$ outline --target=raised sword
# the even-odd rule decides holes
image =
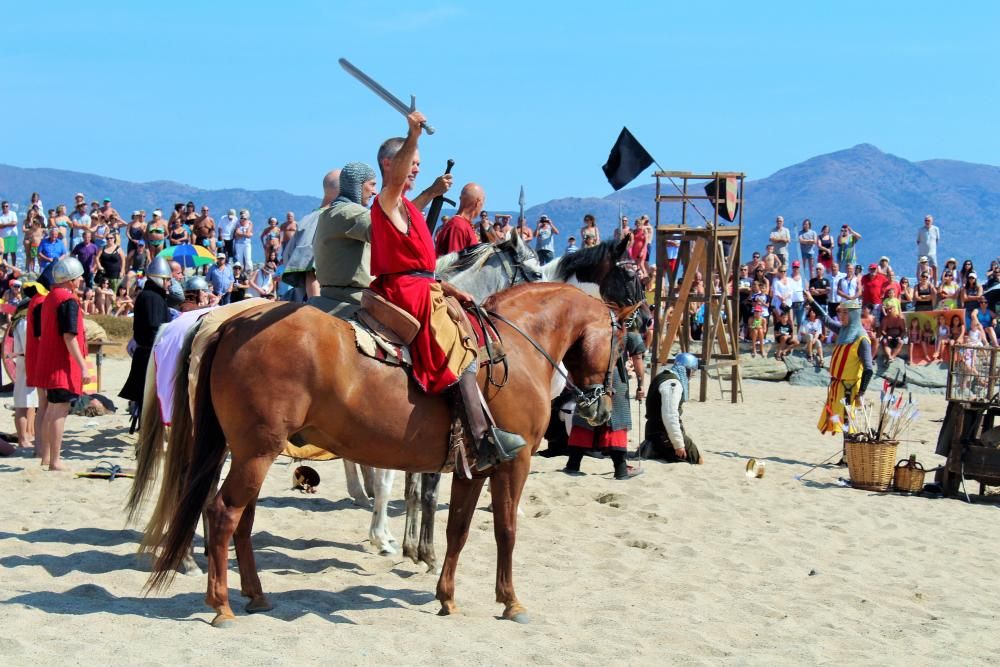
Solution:
[[[373,79],[356,67],[345,58],[339,58],[338,61],[342,68],[403,115],[406,116],[416,110],[415,96],[410,94],[411,102],[408,106]],[[434,135],[435,129],[425,121],[420,125],[428,135]]]

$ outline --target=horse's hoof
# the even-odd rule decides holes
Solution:
[[[211,625],[216,628],[224,629],[233,627],[235,623],[236,619],[234,615],[226,613],[218,613],[212,621]]]
[[[442,602],[441,607],[438,613],[439,616],[449,616],[457,613],[458,610],[456,605],[452,602]]]
[[[514,614],[508,617],[508,620],[514,621],[515,623],[522,624],[529,624],[530,620],[527,612],[522,611]]]
[[[251,614],[272,611],[273,606],[265,595],[261,595],[253,598],[245,607],[245,611]]]
[[[525,609],[519,604],[506,608],[502,616],[504,619],[513,621],[520,624],[529,624],[529,617]]]
[[[379,555],[385,556],[389,556],[396,555],[398,552],[397,548],[390,542],[384,542],[375,545]]]

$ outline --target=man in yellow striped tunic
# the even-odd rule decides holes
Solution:
[[[835,346],[830,363],[831,380],[825,405],[817,426],[822,433],[836,434],[846,431],[845,402],[856,405],[866,390],[873,373],[872,349],[870,340],[860,323],[861,307],[856,300],[843,301],[838,307],[836,319],[831,318],[826,311],[815,303],[807,291],[806,297],[811,307],[830,329],[837,334]]]

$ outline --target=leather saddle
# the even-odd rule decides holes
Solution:
[[[361,308],[356,315],[359,320],[373,331],[390,342],[399,345],[409,345],[413,341],[420,329],[421,323],[406,311],[396,306],[370,289],[364,289],[361,295]]]

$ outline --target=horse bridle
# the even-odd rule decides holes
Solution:
[[[541,279],[541,274],[536,275],[535,280],[531,280],[527,270],[521,261],[512,259],[508,255],[508,246],[493,245],[493,252],[500,256],[500,264],[511,286],[517,285],[520,276],[522,282],[535,282]]]
[[[493,311],[485,311],[487,315],[506,324],[528,341],[565,380],[567,388],[574,394],[578,407],[588,407],[598,401],[602,396],[611,394],[612,388],[614,367],[617,358],[616,349],[618,345],[616,331],[621,329],[622,325],[612,309],[608,308],[611,329],[609,362],[603,384],[587,385],[581,389],[574,384],[568,375],[540,344],[519,326],[505,317]]]

